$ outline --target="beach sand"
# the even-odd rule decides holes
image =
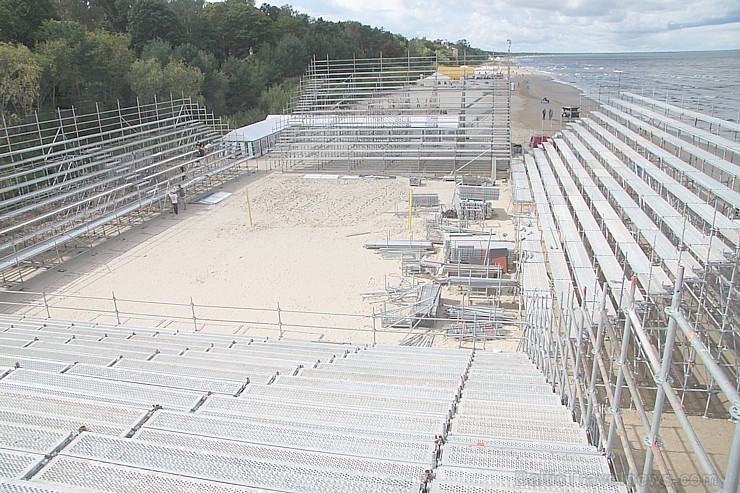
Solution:
[[[372,314],[381,310],[382,300],[362,296],[400,285],[402,276],[400,259],[385,259],[362,246],[367,239],[427,239],[425,222],[434,212],[416,211],[409,232],[407,211],[410,188],[407,178],[385,179],[311,179],[298,174],[269,172],[267,162],[257,160],[250,165],[255,172],[235,178],[219,189],[232,195],[216,205],[190,204],[176,216],[167,208],[152,219],[108,240],[61,266],[39,274],[23,285],[24,292],[47,293],[47,301],[60,301],[55,295],[96,297],[100,300],[65,299],[51,316],[73,319],[91,317],[81,309],[97,310],[96,320],[112,324],[122,318],[110,314],[114,295],[127,323],[142,324],[149,318],[133,316],[131,312],[157,313],[156,322],[192,328],[192,304],[262,309],[271,311],[211,309],[199,309],[201,317],[274,324],[278,303],[290,323],[304,323],[292,310],[356,315],[337,323],[332,316],[311,316],[308,323],[369,329],[373,326]],[[542,129],[541,108],[577,104],[581,100],[577,90],[540,75],[518,73],[513,76],[518,88],[511,99],[515,142],[528,142],[530,135]],[[497,218],[485,226],[513,238],[514,226],[508,215],[512,200],[507,181],[501,181],[501,198],[496,205]],[[437,193],[444,204],[451,201],[454,183],[429,179],[415,193]],[[46,308],[37,306],[14,307],[5,305],[2,311],[17,311],[31,315],[46,315]],[[546,120],[546,133],[551,134],[561,127],[556,110],[554,120]],[[145,310],[125,300],[169,303]],[[459,290],[446,288],[444,298],[459,301]],[[248,186],[254,223],[250,225],[245,190]],[[2,295],[0,299],[18,301],[23,297]],[[552,101],[550,105],[540,104],[545,95]]]
[[[528,73],[518,70],[512,77],[512,82],[516,84],[516,88],[512,95],[512,140],[514,144],[528,145],[530,138],[533,134],[553,135],[564,127],[561,116],[563,106],[581,106],[581,116],[585,116],[590,108],[595,107],[595,103],[582,96],[579,90],[571,86],[557,83],[545,75]],[[550,103],[542,103],[543,98],[547,98]],[[548,118],[550,109],[553,113],[552,119]],[[543,119],[543,109],[547,118]]]

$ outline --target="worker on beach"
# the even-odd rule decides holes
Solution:
[[[185,189],[181,186],[183,185],[178,185],[177,191],[178,199],[178,204],[181,202],[183,206],[183,210],[187,210],[187,202],[185,199]]]
[[[177,216],[178,212],[178,195],[175,191],[171,191],[168,195],[168,197],[173,207],[173,211]]]

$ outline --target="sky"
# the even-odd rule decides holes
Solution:
[[[512,41],[512,52],[639,52],[720,50],[740,48],[740,1],[734,0],[446,0],[295,0],[294,9],[313,17],[334,21],[353,20],[411,38],[416,37],[454,41],[466,39],[472,46],[487,50],[506,51],[508,38]]]

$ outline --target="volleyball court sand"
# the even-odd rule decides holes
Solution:
[[[373,309],[380,313],[378,298],[368,299],[362,296],[401,284],[401,260],[384,258],[362,247],[367,239],[426,239],[425,219],[433,212],[415,214],[409,232],[407,210],[410,189],[407,178],[369,179],[356,178],[320,179],[263,170],[235,179],[218,190],[232,193],[226,200],[212,206],[191,204],[177,215],[166,209],[160,215],[102,243],[94,249],[25,283],[25,291],[53,293],[102,298],[98,300],[64,298],[63,305],[71,309],[50,314],[54,317],[89,320],[90,315],[82,310],[113,311],[113,294],[118,300],[115,308],[125,313],[123,323],[152,325],[152,319],[132,313],[156,314],[154,323],[168,324],[174,318],[183,329],[193,328],[191,299],[198,309],[195,317],[250,321],[240,330],[275,334],[276,310],[279,303],[282,323],[371,329]],[[579,96],[575,89],[557,84],[542,76],[516,75],[530,80],[530,90],[521,82],[511,101],[516,134],[523,140],[541,124],[536,111],[543,94],[548,94],[552,104],[572,104]],[[511,205],[508,183],[501,182],[502,194],[496,205],[498,218],[486,226],[513,238],[514,227],[505,210]],[[438,193],[442,202],[451,201],[454,183],[427,179],[415,193]],[[332,333],[335,339],[369,342],[368,332]],[[289,310],[354,314],[360,317],[294,314]],[[256,308],[270,311],[203,309],[203,305]],[[31,305],[19,311],[35,315],[46,316],[45,308]],[[315,330],[294,329],[285,335],[315,337]],[[96,320],[114,324],[118,319],[112,313],[98,314]],[[254,225],[250,226],[245,191],[248,184]],[[397,343],[404,334],[384,334],[382,342]],[[171,303],[167,305],[146,306],[125,301],[134,300]],[[456,288],[446,288],[442,297],[460,299]],[[272,325],[266,331],[257,331],[254,321]],[[207,330],[220,330],[213,323]],[[265,168],[265,162],[252,165]]]
[[[363,246],[367,239],[426,239],[426,221],[436,210],[414,212],[409,232],[408,209],[410,187],[406,178],[382,179],[347,177],[324,179],[296,174],[260,171],[232,181],[219,190],[232,194],[217,205],[190,204],[176,216],[170,210],[106,242],[58,268],[41,274],[26,284],[25,291],[53,293],[102,298],[98,300],[64,298],[64,307],[77,308],[51,314],[59,318],[90,319],[81,309],[111,310],[113,292],[129,324],[143,324],[143,318],[130,313],[157,313],[160,319],[181,319],[180,328],[192,329],[190,299],[196,304],[198,317],[245,321],[241,332],[276,335],[276,308],[280,303],[282,324],[326,325],[361,329],[365,332],[331,333],[331,339],[371,343],[372,311],[380,312],[379,298],[365,299],[362,294],[375,293],[401,284],[401,259],[385,259]],[[413,189],[417,193],[438,193],[442,202],[451,201],[455,183],[425,179],[424,186]],[[513,235],[513,230],[504,210],[508,195],[504,192],[497,212],[504,220],[488,221],[488,226]],[[286,336],[317,336],[321,331],[287,328]],[[377,342],[397,343],[404,334],[376,334]],[[352,314],[356,317],[296,314],[290,310]],[[202,308],[203,305],[258,308],[270,311]],[[22,313],[44,316],[45,308],[40,306],[23,308]],[[130,303],[124,300],[139,300],[174,304],[150,306]],[[253,223],[250,227],[245,186],[250,194]],[[114,323],[113,314],[98,315],[97,321]],[[259,325],[245,322],[262,322],[273,325],[268,330],[258,331]],[[456,288],[448,289],[450,297],[456,296]],[[208,330],[217,330],[214,323]]]

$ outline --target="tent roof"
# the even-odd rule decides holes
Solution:
[[[265,120],[246,126],[233,130],[224,137],[224,141],[256,141],[273,134],[283,129],[286,125],[288,118],[284,115],[268,115]]]

